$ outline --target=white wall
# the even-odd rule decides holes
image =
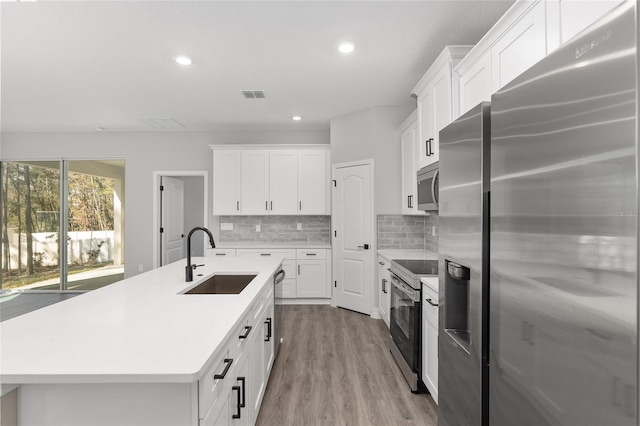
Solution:
[[[375,214],[401,214],[401,158],[400,137],[397,128],[411,113],[413,109],[405,107],[376,107],[331,119],[330,125],[331,157],[332,164],[342,163],[373,158],[374,160]]]
[[[152,249],[153,222],[152,199],[154,189],[153,171],[196,171],[207,170],[211,180],[212,172],[212,152],[208,144],[247,143],[285,143],[306,144],[329,143],[329,132],[325,130],[310,131],[278,132],[242,131],[206,132],[72,133],[5,133],[1,135],[0,160],[34,160],[118,158],[125,159],[125,278],[138,273],[138,265],[142,264],[145,271],[151,269],[153,256]],[[209,197],[209,227],[214,229],[216,222],[211,214],[211,197]]]

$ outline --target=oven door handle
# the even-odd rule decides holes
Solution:
[[[420,292],[413,289],[406,288],[406,287],[399,279],[394,276],[391,276],[392,283],[393,287],[410,298],[413,302],[420,302]]]

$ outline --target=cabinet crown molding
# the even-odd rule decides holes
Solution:
[[[330,144],[210,144],[209,147],[213,150],[242,150],[244,149],[261,150],[330,150]]]
[[[420,95],[425,89],[434,75],[440,70],[442,66],[454,60],[459,60],[465,57],[467,53],[474,47],[469,45],[451,45],[445,47],[413,89],[410,94],[420,97]]]
[[[496,23],[478,42],[459,63],[455,66],[454,71],[457,75],[462,75],[482,57],[497,41],[501,39],[504,34],[524,16],[526,12],[542,0],[519,0],[514,3]]]

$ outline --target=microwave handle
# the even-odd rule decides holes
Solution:
[[[432,180],[431,191],[434,202],[437,206],[439,199],[438,201],[438,196],[437,192],[436,187],[439,177],[439,170],[437,170],[434,175],[433,179]]]

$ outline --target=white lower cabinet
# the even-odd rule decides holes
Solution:
[[[422,379],[432,396],[434,401],[438,404],[438,293],[433,289],[438,287],[438,278],[434,277],[425,279],[430,283],[422,285],[422,373]]]
[[[274,320],[274,293],[272,287],[267,287],[250,308],[244,319],[240,322],[222,351],[211,365],[199,382],[199,400],[200,426],[247,426],[255,424],[261,405],[269,376],[274,362],[274,350],[273,333],[275,325]]]
[[[390,327],[390,285],[391,281],[390,272],[390,262],[382,256],[378,256],[378,284],[379,308],[380,316],[388,327]]]

